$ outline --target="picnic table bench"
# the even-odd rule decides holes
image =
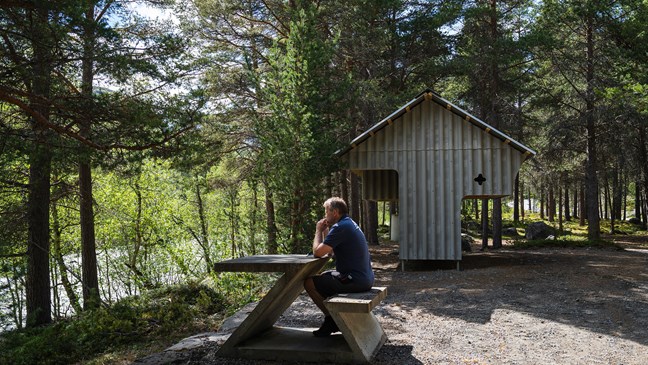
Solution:
[[[215,263],[215,271],[252,272],[280,272],[284,273],[248,316],[220,348],[216,354],[226,357],[271,360],[318,362],[368,363],[388,338],[371,310],[385,298],[387,292],[385,287],[377,287],[368,292],[337,295],[327,299],[325,303],[342,334],[335,334],[322,338],[315,337],[312,332],[316,328],[297,328],[274,326],[275,322],[303,290],[303,282],[307,277],[317,274],[329,259],[303,255],[256,255]]]

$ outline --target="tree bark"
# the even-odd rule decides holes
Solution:
[[[584,182],[583,184],[579,190],[580,210],[580,214],[579,225],[581,226],[585,226],[586,224],[587,213],[586,200],[585,188],[584,187]]]
[[[482,232],[482,250],[484,250],[488,248],[488,231],[489,227],[488,214],[488,199],[482,199],[482,210],[481,214],[482,216],[481,220]]]
[[[544,187],[541,187],[540,200],[540,219],[543,220],[544,220],[545,216],[545,198]]]
[[[340,173],[339,180],[341,195],[341,197],[348,205],[349,201],[349,193],[348,180],[347,175],[348,177],[348,171],[343,169]]]
[[[599,190],[597,172],[597,151],[596,144],[597,140],[596,133],[596,127],[594,111],[595,106],[594,97],[594,85],[595,81],[594,76],[594,51],[595,47],[594,42],[594,36],[593,15],[588,15],[586,20],[587,26],[587,55],[586,78],[587,85],[586,98],[586,109],[585,113],[586,123],[587,154],[586,167],[586,195],[588,230],[588,240],[596,240],[600,239],[600,218],[598,210],[598,196]]]
[[[89,147],[81,145],[79,169],[80,211],[80,223],[81,235],[83,291],[84,309],[90,309],[97,308],[100,304],[100,297],[97,268],[96,245],[93,206],[92,173]],[[85,12],[85,18],[83,46],[82,74],[81,95],[89,108],[93,96],[94,60],[95,29],[94,24],[94,5],[90,4]],[[80,135],[85,138],[91,138],[91,113],[84,113],[80,121]]]
[[[207,272],[210,273],[213,271],[213,263],[211,259],[210,250],[210,243],[208,229],[207,219],[205,213],[202,195],[200,188],[200,182],[197,180],[196,182],[195,193],[200,225],[200,238],[201,238],[199,243],[203,251]]]
[[[360,184],[358,176],[354,173],[351,173],[351,186],[350,201],[346,201],[349,209],[349,214],[352,219],[356,222],[360,222],[361,214],[361,209],[360,204],[361,200],[360,193]]]
[[[558,201],[559,199],[558,206],[558,210],[559,230],[559,234],[562,234],[563,230],[563,216],[562,203],[563,205],[562,198],[562,191],[559,184],[558,193]]]
[[[515,223],[519,223],[520,219],[520,211],[519,207],[520,203],[520,190],[519,188],[520,186],[519,171],[516,175],[514,182],[514,198],[513,209],[514,207],[513,214],[513,222]],[[523,198],[522,201],[524,200]]]
[[[550,222],[554,222],[555,220],[555,202],[554,189],[553,184],[549,184],[547,203],[547,211],[548,221]]]
[[[641,183],[639,180],[635,181],[635,199],[634,216],[639,219],[643,222],[641,216]]]
[[[81,305],[79,303],[79,299],[68,277],[68,268],[64,260],[61,249],[61,237],[62,229],[60,225],[58,214],[57,203],[53,201],[51,205],[52,215],[52,222],[53,238],[52,240],[53,256],[58,266],[62,284],[68,298],[70,304],[76,313],[81,313],[82,309]]]
[[[275,216],[275,211],[272,192],[268,186],[268,185],[264,183],[265,187],[265,196],[266,218],[266,222],[267,240],[266,244],[267,250],[269,254],[274,254],[278,253],[277,230]]]
[[[363,231],[369,245],[379,245],[378,230],[378,205],[376,201],[364,200],[364,218]]]
[[[27,306],[27,326],[32,327],[51,323],[51,301],[50,297],[51,289],[49,275],[50,268],[49,257],[50,252],[49,229],[50,201],[50,185],[51,157],[45,136],[46,132],[36,130],[37,138],[32,147],[29,160],[30,164],[29,173],[29,190],[27,214],[28,224],[28,245],[27,249],[28,261],[26,288]]]
[[[564,209],[564,213],[565,221],[571,221],[570,205],[569,192],[569,184],[570,183],[566,182],[564,188],[565,188],[564,193],[564,201],[563,205]],[[569,181],[566,178],[565,176],[565,181]]]
[[[50,265],[49,258],[50,250],[49,231],[51,162],[52,156],[50,144],[51,134],[33,117],[31,123],[33,137],[29,154],[29,181],[27,215],[28,227],[28,240],[27,247],[28,261],[26,287],[26,296],[27,326],[32,327],[50,323],[52,319],[51,314],[51,306]],[[44,119],[49,120],[50,109],[47,105],[42,104],[41,100],[48,100],[50,95],[52,62],[51,53],[53,48],[50,44],[48,25],[49,12],[43,8],[33,10],[32,48],[33,54],[32,83],[31,87],[33,96],[30,100],[30,107]]]
[[[493,239],[492,245],[494,249],[498,249],[502,247],[502,202],[501,198],[494,198],[493,201],[493,211],[492,215],[493,225],[493,236],[492,241]]]

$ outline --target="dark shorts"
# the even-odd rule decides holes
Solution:
[[[331,271],[329,271],[312,277],[315,288],[322,297],[327,298],[336,294],[343,293],[363,292],[371,289],[371,286],[361,285],[350,280],[350,281],[341,280],[338,278],[333,276]]]

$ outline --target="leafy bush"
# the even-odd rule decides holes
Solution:
[[[226,311],[228,304],[222,295],[208,286],[196,284],[190,284],[149,291],[140,296],[127,298],[111,306],[83,313],[73,318],[61,321],[47,327],[14,331],[0,337],[0,364],[65,364],[78,362],[108,350],[147,341],[153,338],[172,335],[190,330],[193,324],[213,314]]]

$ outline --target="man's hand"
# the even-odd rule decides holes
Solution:
[[[332,248],[322,243],[329,231],[329,224],[326,219],[322,219],[317,222],[315,236],[313,242],[313,253],[315,257],[322,257],[332,252]]]
[[[316,231],[322,233],[326,230],[327,232],[329,228],[329,226],[328,221],[324,218],[320,220],[319,220],[316,225]]]

